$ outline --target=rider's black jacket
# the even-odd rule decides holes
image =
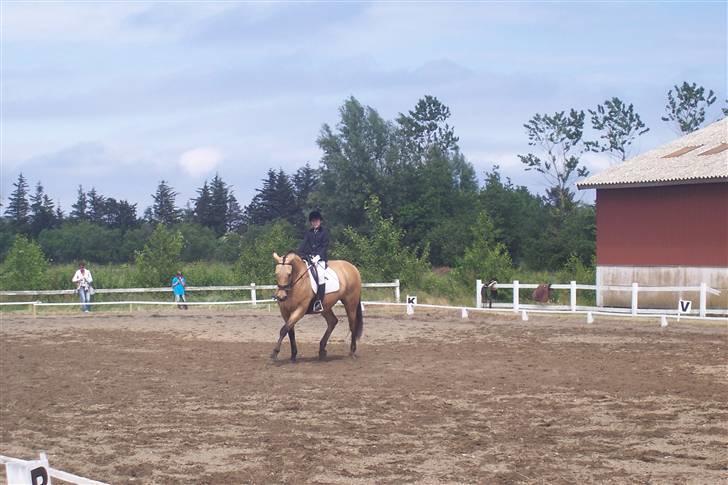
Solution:
[[[312,228],[305,233],[304,239],[298,250],[299,255],[304,257],[310,255],[318,255],[320,259],[325,261],[328,260],[327,254],[329,243],[329,234],[327,229],[321,225],[317,230]]]

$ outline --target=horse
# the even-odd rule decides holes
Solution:
[[[274,361],[277,357],[283,340],[287,334],[291,345],[291,361],[296,362],[297,351],[294,326],[308,311],[315,296],[308,274],[309,269],[305,261],[292,250],[282,257],[274,252],[273,257],[276,263],[275,273],[277,288],[274,297],[278,304],[282,316],[285,323],[280,330],[279,338],[270,356]],[[327,324],[327,328],[320,342],[319,349],[319,360],[325,360],[327,354],[326,347],[328,340],[338,321],[333,311],[333,306],[340,300],[343,304],[348,318],[351,335],[350,354],[352,358],[356,357],[357,342],[363,333],[363,318],[361,306],[361,277],[357,268],[349,262],[341,260],[332,260],[327,263],[336,273],[339,279],[340,286],[338,291],[326,294],[323,300],[323,309],[321,313]]]

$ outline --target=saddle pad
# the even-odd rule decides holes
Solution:
[[[325,282],[325,293],[327,294],[335,292],[339,290],[340,286],[339,280],[337,275],[331,267],[327,267],[324,274]],[[314,293],[316,293],[318,288],[318,284],[310,270],[308,270],[310,280]]]

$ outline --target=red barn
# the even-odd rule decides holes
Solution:
[[[577,184],[579,189],[596,189],[597,261],[597,285],[630,285],[635,282],[642,286],[698,286],[703,282],[721,291],[721,296],[709,296],[708,308],[728,308],[728,119],[724,119],[688,135],[612,167]],[[640,307],[676,308],[678,297],[696,300],[695,294],[678,295],[671,293],[639,293]],[[629,306],[630,292],[599,291],[597,297],[598,306]]]

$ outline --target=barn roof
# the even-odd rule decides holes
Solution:
[[[578,189],[637,187],[642,186],[677,185],[697,183],[728,182],[728,117],[706,127],[684,136],[667,144],[644,153],[577,183]]]

